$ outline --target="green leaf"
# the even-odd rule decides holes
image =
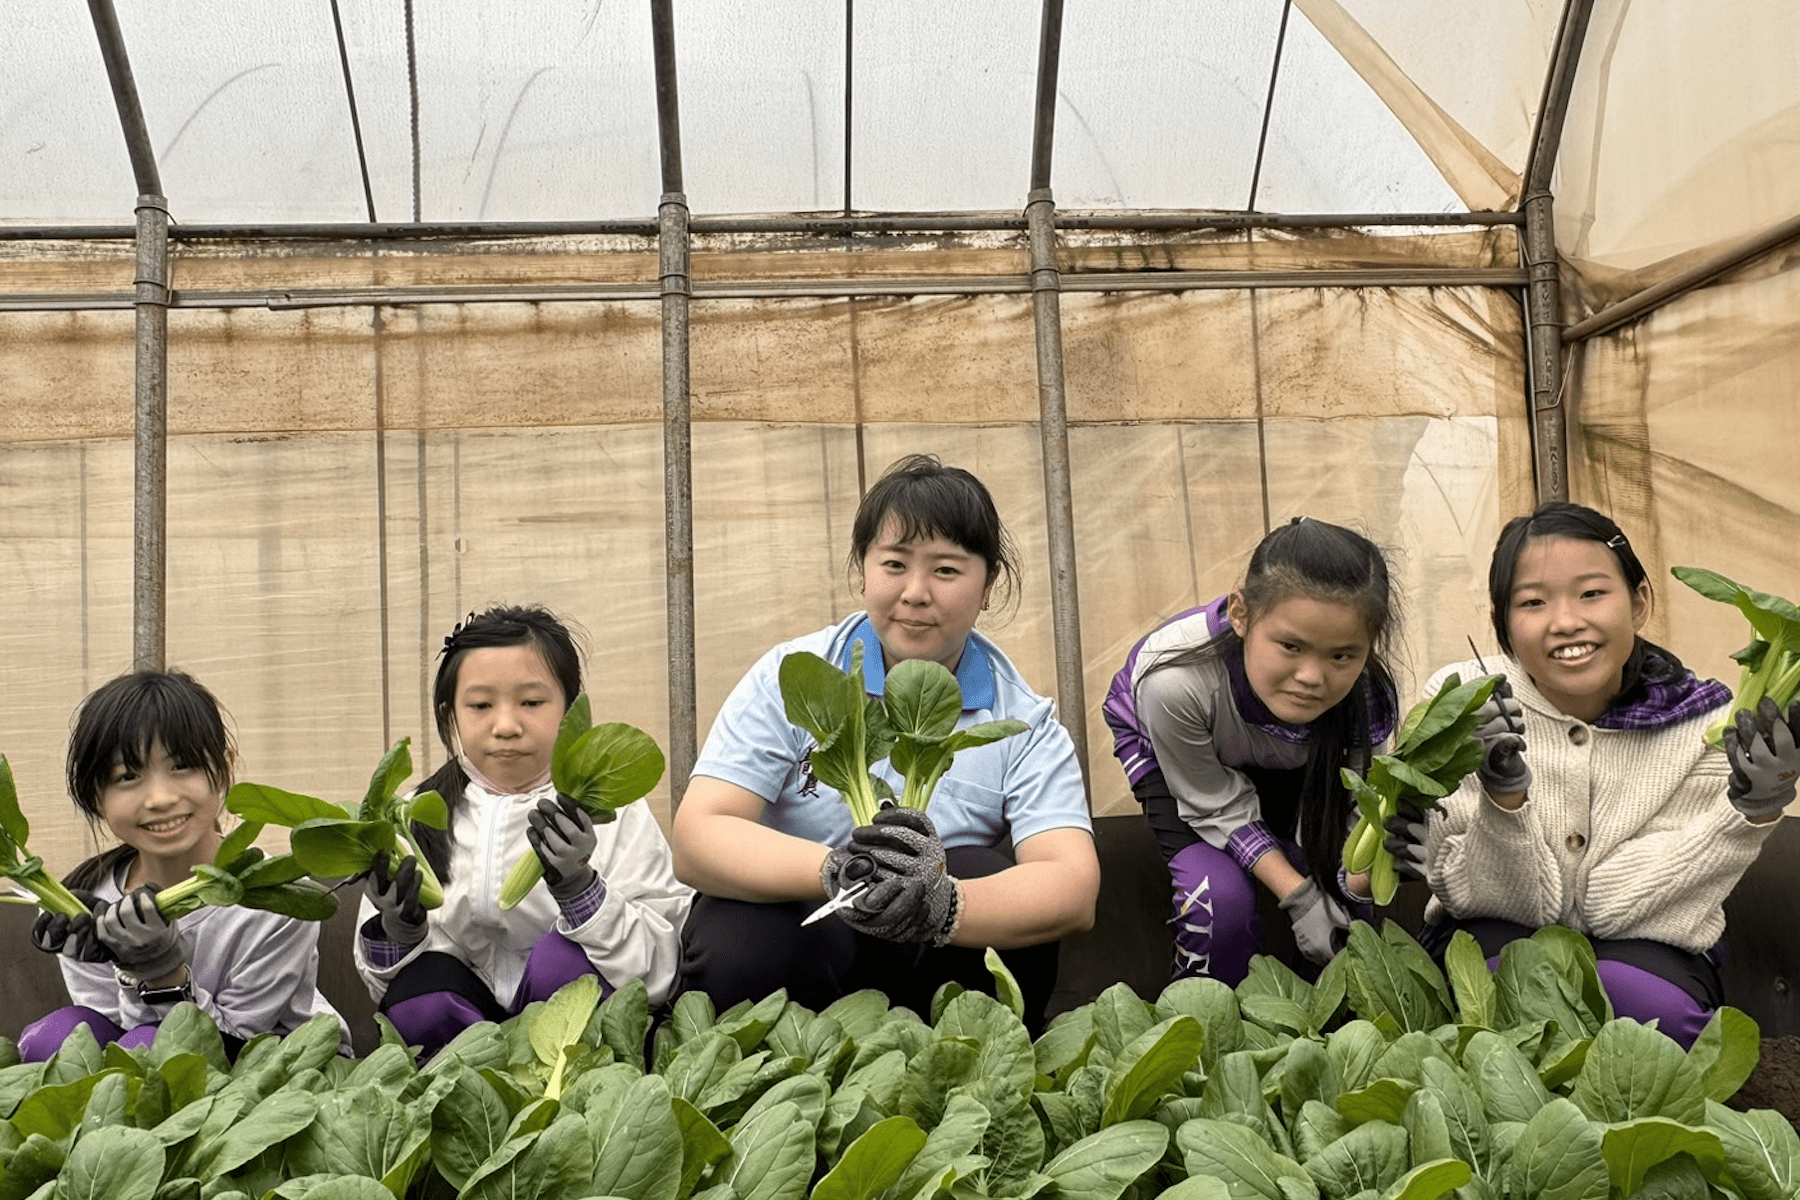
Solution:
[[[960,688],[953,674],[941,664],[927,660],[909,660],[896,665],[887,675],[884,690],[884,701],[888,719],[897,735],[925,742],[941,742],[952,734],[962,711],[962,698]]]
[[[859,1042],[880,1027],[886,1020],[890,1007],[886,996],[878,991],[866,989],[843,996],[822,1010],[820,1015],[832,1018],[853,1042]]]
[[[979,1101],[964,1093],[951,1096],[937,1125],[928,1132],[924,1146],[914,1157],[894,1189],[894,1195],[910,1198],[931,1180],[939,1179],[952,1164],[969,1155],[980,1146],[990,1122],[988,1111]]]
[[[164,1148],[153,1133],[125,1126],[99,1129],[77,1141],[62,1168],[56,1187],[57,1200],[151,1200],[161,1179],[165,1164]]]
[[[1384,1122],[1370,1122],[1352,1129],[1304,1161],[1304,1169],[1330,1197],[1349,1197],[1365,1191],[1380,1192],[1399,1180],[1409,1170],[1408,1135],[1403,1128]]]
[[[618,809],[647,795],[663,777],[666,765],[662,751],[645,731],[619,721],[597,725],[583,733],[562,759],[562,775],[553,775],[557,788],[574,799],[592,815]]]
[[[1353,1090],[1363,1087],[1375,1076],[1375,1069],[1389,1043],[1371,1022],[1359,1019],[1348,1022],[1331,1032],[1326,1039],[1327,1054],[1336,1070],[1342,1090]]]
[[[1602,1148],[1603,1128],[1588,1119],[1573,1103],[1560,1097],[1553,1100],[1529,1120],[1515,1145],[1506,1170],[1507,1194],[1537,1200],[1609,1200],[1610,1176]]]
[[[846,1149],[836,1164],[813,1189],[810,1200],[870,1200],[898,1182],[927,1141],[927,1135],[909,1118],[898,1116],[881,1121],[862,1134]]]
[[[1726,1101],[1739,1091],[1755,1069],[1761,1050],[1760,1028],[1747,1014],[1729,1006],[1721,1006],[1713,1015],[1689,1051],[1690,1060],[1700,1073],[1704,1095],[1711,1100]]]
[[[1707,1102],[1707,1124],[1718,1136],[1730,1176],[1747,1200],[1789,1200],[1800,1193],[1800,1135],[1781,1113],[1763,1108],[1740,1114],[1714,1102]]]
[[[1359,1124],[1379,1120],[1398,1125],[1402,1123],[1408,1103],[1416,1085],[1385,1077],[1373,1080],[1362,1088],[1343,1092],[1338,1098],[1336,1104],[1337,1111],[1353,1123]]]
[[[1754,590],[1734,582],[1715,572],[1700,568],[1677,566],[1670,569],[1675,577],[1707,598],[1732,604],[1740,609],[1765,641],[1774,642],[1788,634],[1789,627],[1800,634],[1800,608],[1779,596]]]
[[[777,673],[787,720],[811,733],[820,751],[832,745],[861,709],[863,702],[863,691],[849,676],[819,656],[808,652],[796,652],[783,658]]]
[[[813,1126],[792,1103],[772,1106],[740,1124],[729,1133],[733,1152],[722,1173],[737,1200],[798,1200],[806,1194],[815,1158],[815,1135]]]
[[[671,1096],[671,1108],[681,1137],[682,1167],[676,1197],[688,1197],[707,1168],[727,1157],[731,1151],[730,1143],[714,1123],[685,1099]]]
[[[391,827],[381,822],[338,819],[310,819],[292,830],[289,841],[294,855],[310,875],[326,879],[350,877],[368,871],[377,855],[393,849],[396,841]]]
[[[557,1200],[581,1194],[591,1145],[586,1128],[580,1118],[566,1113],[543,1130],[515,1139],[502,1149],[501,1160],[477,1174],[459,1196],[459,1200]]]
[[[1198,1118],[1185,1122],[1176,1132],[1176,1143],[1189,1176],[1211,1175],[1225,1182],[1234,1197],[1265,1197],[1269,1200],[1287,1200],[1279,1180],[1292,1179],[1312,1188],[1312,1181],[1300,1164],[1275,1151],[1265,1140],[1244,1126],[1221,1120]]]
[[[308,1091],[288,1090],[273,1093],[232,1122],[219,1137],[189,1154],[185,1169],[205,1184],[241,1167],[264,1151],[288,1141],[312,1124],[320,1111],[321,1099]]]
[[[386,1094],[378,1087],[366,1087],[352,1091],[333,1091],[317,1098],[318,1117],[287,1143],[286,1154],[290,1167],[298,1174],[324,1173],[358,1175],[385,1181],[397,1173],[404,1173],[428,1143],[432,1132],[432,1113],[426,1106],[408,1104]],[[403,1180],[396,1196],[405,1189]]]
[[[599,1023],[598,1042],[610,1048],[618,1061],[642,1066],[651,1023],[651,1017],[646,985],[641,978],[633,978],[615,991],[600,1004],[596,1017]],[[590,1019],[588,1035],[592,1039],[594,1019]]]
[[[592,727],[591,703],[586,693],[582,692],[569,704],[559,725],[558,733],[552,748],[552,778],[556,778],[559,766],[566,770],[566,759],[581,735]]]
[[[1102,1126],[1111,1126],[1124,1122],[1135,1121],[1148,1115],[1162,1096],[1175,1087],[1184,1074],[1197,1064],[1205,1036],[1198,1022],[1187,1016],[1175,1016],[1142,1033],[1117,1056],[1106,1084]]]
[[[1478,943],[1466,930],[1457,929],[1445,953],[1445,971],[1456,998],[1458,1021],[1464,1025],[1492,1028],[1497,1018],[1498,1006],[1497,987]]]
[[[105,1075],[94,1072],[66,1083],[42,1087],[28,1096],[13,1113],[11,1123],[19,1133],[27,1136],[38,1134],[57,1141],[65,1140],[80,1122],[91,1095]]]
[[[317,819],[344,820],[350,815],[345,808],[321,799],[251,782],[242,782],[232,785],[226,795],[226,808],[248,822],[294,828],[307,821]]]
[[[1611,1123],[1625,1122],[1648,1117],[1663,1117],[1685,1124],[1700,1124],[1704,1119],[1704,1098],[1700,1072],[1678,1045],[1660,1032],[1624,1018],[1607,1023],[1595,1038],[1569,1098],[1594,1120]]]
[[[1156,1020],[1178,1015],[1189,1015],[1201,1025],[1203,1032],[1202,1062],[1209,1071],[1223,1056],[1243,1048],[1242,1020],[1235,991],[1220,980],[1208,978],[1188,978],[1173,982],[1164,989],[1155,1004],[1153,1015]]]
[[[447,805],[443,797],[433,789],[414,794],[408,801],[406,811],[408,820],[439,830],[447,830],[449,818]]]
[[[1472,1035],[1464,1051],[1464,1067],[1470,1074],[1482,1100],[1483,1109],[1490,1122],[1527,1122],[1552,1098],[1529,1059],[1506,1038],[1487,1030],[1481,1030]]]
[[[372,774],[359,814],[360,819],[367,821],[392,821],[390,813],[400,786],[411,773],[410,738],[403,737],[383,757]]]
[[[1639,1189],[1651,1168],[1683,1154],[1690,1155],[1714,1178],[1725,1162],[1721,1136],[1713,1130],[1696,1128],[1665,1118],[1651,1117],[1609,1125],[1602,1136],[1602,1151],[1613,1185],[1628,1197]]]
[[[1155,1121],[1132,1120],[1108,1126],[1068,1147],[1043,1166],[1042,1173],[1052,1179],[1058,1200],[1115,1200],[1160,1160],[1169,1143],[1169,1132]]]
[[[564,1049],[577,1041],[585,1030],[599,998],[599,981],[593,974],[584,974],[560,988],[539,1008],[525,1018],[530,1044],[539,1062],[547,1066],[554,1066],[562,1056]]]
[[[590,1124],[594,1157],[586,1195],[631,1197],[635,1200],[675,1200],[683,1179],[684,1157],[683,1134],[666,1081],[655,1075],[646,1075],[634,1083],[603,1124]]]
[[[1415,1167],[1382,1194],[1382,1200],[1435,1200],[1469,1184],[1474,1176],[1468,1164],[1454,1160],[1438,1160]]]
[[[1015,1089],[1022,1094],[1030,1090],[1036,1077],[1035,1058],[1030,1037],[1019,1018],[994,998],[978,992],[964,992],[950,1002],[935,1027],[939,1038],[967,1038],[979,1044],[978,1069],[981,1075],[999,1087]]]
[[[4,835],[5,843],[3,861],[7,863],[15,862],[23,852],[29,837],[29,824],[22,811],[10,763],[4,755],[0,755],[0,834]]]

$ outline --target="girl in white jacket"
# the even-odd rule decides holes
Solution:
[[[653,1006],[671,992],[679,953],[679,933],[693,893],[674,877],[668,843],[645,803],[619,809],[615,821],[597,825],[550,781],[551,754],[563,715],[582,688],[579,655],[567,627],[540,607],[502,606],[471,616],[445,639],[433,690],[436,724],[450,760],[420,786],[444,796],[451,816],[445,832],[415,825],[414,834],[443,886],[443,905],[428,913],[419,902],[420,873],[410,857],[390,876],[380,869],[367,880],[355,951],[356,965],[381,1010],[407,1041],[431,1055],[473,1022],[503,1019],[585,973],[597,974],[606,993],[633,978],[644,980]],[[527,852],[538,853],[544,880],[510,911],[500,908],[498,896],[510,868]]]

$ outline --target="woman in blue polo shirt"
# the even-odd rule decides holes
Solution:
[[[710,732],[675,818],[672,840],[677,875],[699,892],[684,932],[681,988],[708,992],[719,1009],[784,988],[798,1002],[816,1010],[851,992],[872,987],[923,1015],[936,988],[949,981],[992,992],[983,951],[998,949],[1025,992],[1028,1026],[1038,1028],[1055,981],[1057,941],[1092,927],[1099,877],[1083,783],[1070,737],[1055,718],[1053,702],[1034,693],[999,649],[972,628],[1003,578],[1003,595],[1017,584],[1012,548],[986,487],[971,474],[920,454],[896,462],[864,497],[852,528],[851,569],[860,575],[865,611],[767,652],[730,693]],[[866,688],[881,695],[887,671],[906,659],[935,660],[956,673],[965,704],[958,726],[1014,717],[1029,726],[1025,733],[958,753],[925,813],[889,807],[872,826],[854,829],[847,805],[810,771],[811,735],[787,720],[778,682],[779,663],[788,654],[807,650],[847,669],[856,643],[862,644]],[[838,875],[859,852],[879,862],[879,875],[858,901],[809,925],[801,922],[850,882]],[[899,791],[900,779],[885,761],[875,768]]]

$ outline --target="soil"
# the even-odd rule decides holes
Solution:
[[[1765,1108],[1779,1111],[1800,1133],[1800,1037],[1763,1038],[1761,1045],[1761,1055],[1757,1067],[1740,1091],[1728,1104],[1735,1109]]]

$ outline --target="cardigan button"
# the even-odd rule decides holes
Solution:
[[[1569,738],[1574,745],[1581,746],[1588,742],[1590,735],[1589,729],[1585,725],[1577,724],[1569,728]]]
[[[1571,853],[1578,853],[1582,851],[1586,843],[1585,837],[1581,832],[1570,833],[1566,840],[1566,846]]]

